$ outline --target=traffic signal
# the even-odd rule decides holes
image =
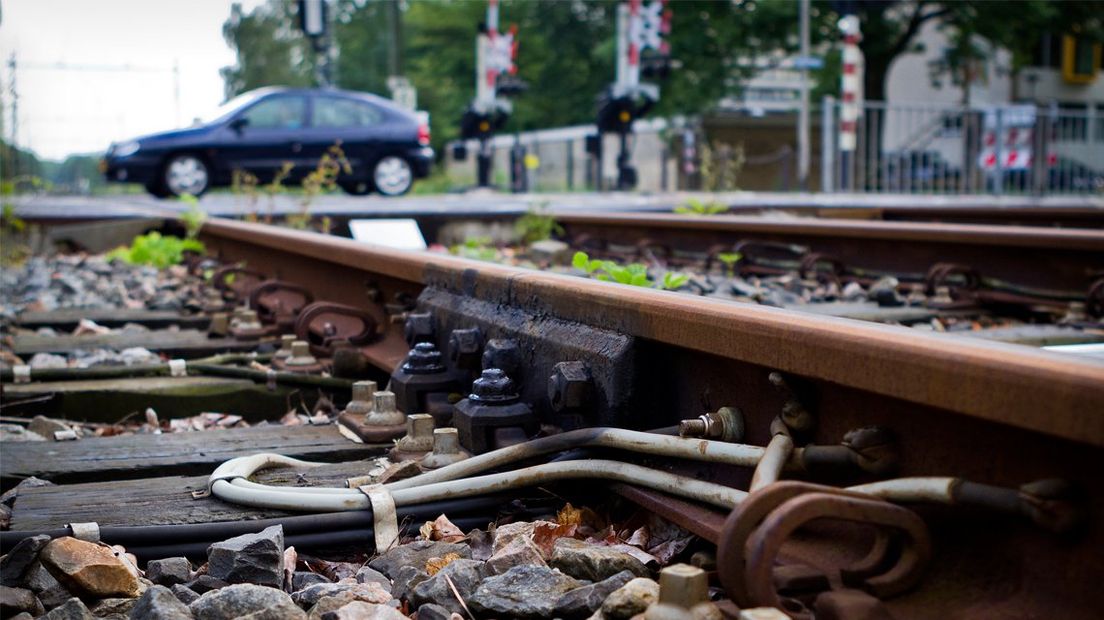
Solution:
[[[597,125],[599,132],[626,133],[631,131],[633,120],[641,117],[651,109],[653,102],[647,99],[639,100],[628,97],[621,97],[615,98],[605,97],[600,101],[597,117]]]
[[[475,139],[484,140],[493,137],[494,133],[501,129],[507,119],[507,115],[501,111],[496,111],[489,114],[483,114],[469,108],[462,116],[460,126],[461,139]]]

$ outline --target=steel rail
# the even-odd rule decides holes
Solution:
[[[778,241],[806,246],[813,252],[828,254],[850,268],[893,273],[925,273],[935,263],[959,263],[976,268],[983,276],[1026,287],[1061,289],[1085,296],[1092,281],[1104,274],[1104,230],[1023,226],[906,222],[868,221],[804,218],[783,220],[731,215],[694,216],[648,213],[556,214],[558,223],[565,228],[567,239],[602,238],[610,243],[631,247],[639,243],[656,242],[677,251],[706,252],[742,241]]]
[[[224,261],[247,260],[276,271],[279,277],[325,288],[331,299],[344,303],[365,303],[364,293],[346,282],[333,282],[334,274],[362,273],[365,279],[379,279],[409,292],[432,286],[461,291],[476,297],[497,294],[552,316],[620,332],[651,341],[774,369],[989,421],[1104,447],[1104,363],[1023,347],[922,333],[907,329],[633,287],[434,254],[396,250],[323,235],[212,218],[205,225],[201,237]]]

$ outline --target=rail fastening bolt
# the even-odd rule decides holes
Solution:
[[[281,336],[281,348],[275,352],[274,357],[276,359],[288,359],[292,354],[292,343],[296,340],[296,336],[291,334],[286,334]]]
[[[428,414],[412,414],[406,418],[407,434],[399,440],[396,445],[397,449],[404,452],[428,452],[433,449],[434,437],[434,418]]]
[[[481,376],[473,382],[469,399],[474,402],[485,403],[503,403],[517,400],[518,394],[513,382],[502,369],[490,368],[482,371]]]
[[[309,342],[297,340],[291,344],[291,354],[285,362],[285,365],[290,367],[309,366],[317,364],[317,359],[311,354]]]
[[[481,351],[483,344],[483,334],[478,327],[467,329],[453,329],[449,336],[448,347],[449,358],[454,367],[468,369],[479,369],[481,364]]]
[[[556,363],[548,382],[548,397],[553,410],[558,412],[581,409],[589,404],[592,390],[592,379],[591,374],[585,363],[578,361]]]
[[[432,453],[426,456],[421,463],[422,468],[428,470],[436,469],[469,458],[460,449],[458,428],[438,428],[433,430],[433,446]]]
[[[680,563],[665,568],[660,571],[659,583],[660,587],[659,602],[689,609],[699,603],[708,601],[708,578],[706,572],[700,568]]]
[[[377,383],[374,381],[358,381],[353,383],[352,390],[352,397],[345,409],[345,412],[354,415],[362,415],[366,416],[374,411],[375,394],[377,393]]]
[[[401,368],[405,372],[409,374],[430,374],[442,372],[446,369],[442,362],[442,356],[434,344],[430,342],[418,342],[409,353]]]
[[[428,312],[422,313],[409,313],[404,323],[404,337],[409,346],[414,346],[421,342],[429,342],[433,341],[435,331],[433,318],[432,314]]]
[[[209,327],[209,333],[218,336],[225,336],[229,330],[230,324],[230,317],[228,313],[222,312],[211,314],[211,321]]]
[[[395,426],[403,424],[407,417],[402,412],[397,409],[395,394],[392,391],[382,390],[375,392],[372,396],[373,403],[372,408],[372,412],[368,414],[365,420],[365,424],[372,426]]]
[[[518,377],[522,362],[520,349],[513,339],[492,339],[487,341],[484,347],[482,357],[482,368],[497,368],[502,370],[512,377]]]

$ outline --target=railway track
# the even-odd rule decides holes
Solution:
[[[617,494],[682,526],[717,547],[717,571],[725,598],[741,606],[774,605],[798,617],[815,606],[791,575],[819,575],[876,593],[893,617],[1093,617],[1096,579],[1104,573],[1099,513],[1104,504],[1104,485],[1094,473],[1104,448],[1104,365],[1090,359],[1027,347],[695,295],[657,291],[443,255],[394,251],[338,238],[215,219],[206,224],[201,237],[222,267],[223,298],[249,299],[270,327],[207,341],[216,350],[229,342],[270,342],[282,329],[309,343],[311,356],[335,375],[339,365],[394,392],[402,413],[430,413],[440,426],[451,421],[468,451],[521,450],[514,459],[579,448],[598,458],[588,475],[554,462],[517,483],[548,485],[561,478],[606,480]],[[819,257],[807,267],[843,279],[880,271],[925,278],[937,262],[973,266],[980,279],[961,270],[947,281],[979,294],[988,278],[1022,289],[1011,294],[1092,305],[1085,295],[1104,254],[1102,235],[1088,231],[877,223],[777,222],[739,218],[579,215],[558,217],[567,238],[593,252],[645,257],[649,253],[685,266],[742,241],[806,246]],[[113,497],[123,508],[80,510],[81,518],[116,527],[148,523],[127,508],[126,494],[163,487],[161,475],[207,475],[224,459],[259,451],[280,451],[281,438],[242,432],[201,459],[191,443],[173,452],[171,434],[160,443],[162,464],[127,463],[125,454],[97,470],[94,439],[62,444],[5,446],[4,481],[34,472],[65,482],[58,490],[32,489],[15,501],[12,524],[25,530],[63,527],[66,497]],[[333,461],[320,483],[366,473],[348,459],[382,452],[381,441],[403,431],[345,414],[345,430],[367,442],[353,447],[336,434],[321,436],[284,453]],[[287,510],[259,504],[236,512],[226,495],[193,499],[182,491],[240,492],[233,482],[178,479],[179,493],[162,497],[161,523],[181,522],[167,513],[191,512],[197,521],[283,517]],[[679,424],[689,439],[648,439],[572,428],[662,429]],[[542,423],[570,431],[533,442],[507,448],[536,433]],[[276,381],[276,373],[241,371],[238,380]],[[328,386],[340,406],[349,400],[348,382]],[[115,492],[103,485],[101,476],[132,480]],[[262,474],[264,483],[290,484],[289,475]],[[560,483],[558,492],[588,494],[578,483]],[[498,366],[513,384],[483,370]],[[791,569],[771,572],[776,557]],[[84,475],[73,475],[74,463],[86,463]],[[711,486],[696,495],[689,481]],[[774,256],[748,266],[771,267]]]

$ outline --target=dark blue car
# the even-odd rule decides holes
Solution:
[[[341,173],[337,183],[347,192],[358,195],[374,191],[391,196],[407,193],[416,178],[428,176],[433,159],[428,125],[417,116],[380,97],[370,94],[332,89],[296,89],[272,87],[254,90],[230,100],[209,116],[209,120],[190,128],[158,133],[111,145],[104,158],[104,172],[109,181],[141,183],[155,196],[199,195],[211,187],[231,185],[235,170],[249,171],[265,183],[289,163],[293,165],[286,181],[295,183],[315,168],[325,152],[338,142],[351,166],[351,174]]]

